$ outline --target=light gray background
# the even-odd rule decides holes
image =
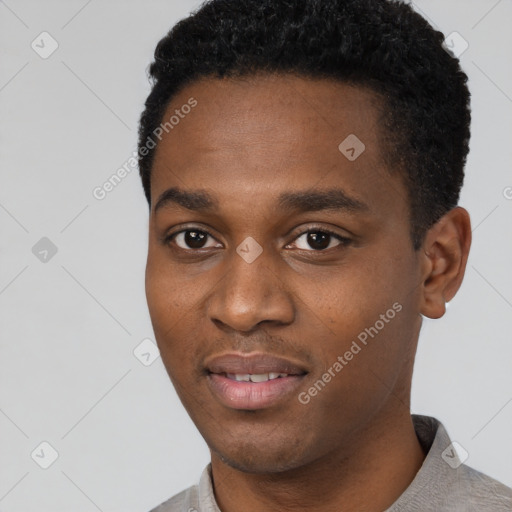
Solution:
[[[124,164],[136,148],[137,122],[149,89],[145,72],[158,40],[199,1],[55,1],[0,0],[1,67],[0,72],[0,264],[0,510],[7,512],[133,512],[144,512],[196,481],[209,458],[207,447],[179,402],[159,357],[147,367],[132,352],[145,338],[154,339],[143,291],[148,212],[136,169],[100,202],[91,193]],[[470,79],[473,113],[471,149],[461,203],[471,213],[474,240],[464,283],[442,320],[424,320],[413,383],[413,412],[434,415],[443,421],[451,436],[469,453],[468,464],[512,486],[512,345],[511,341],[512,315],[512,199],[512,98],[511,34],[512,6],[510,0],[469,1],[423,0],[415,5],[445,36],[456,30],[470,44],[460,60]],[[60,47],[44,60],[30,46],[43,30],[49,32]],[[31,250],[43,236],[49,238],[59,251],[44,264]],[[35,450],[46,440],[60,455],[47,470],[37,464],[50,456],[47,448]]]

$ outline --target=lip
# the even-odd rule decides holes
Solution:
[[[263,353],[253,353],[249,354],[233,353],[221,355],[206,360],[205,365],[206,369],[211,373],[219,374],[223,373],[258,374],[274,372],[277,373],[286,373],[290,375],[301,375],[307,372],[306,368],[302,365],[290,359]]]
[[[208,385],[215,396],[224,406],[234,409],[256,410],[270,407],[286,399],[301,383],[307,372],[303,365],[289,359],[262,353],[245,355],[237,353],[230,353],[214,357],[206,361],[207,379]],[[262,374],[271,373],[287,373],[288,377],[282,377],[262,382],[251,382],[237,381],[227,377],[227,374]]]

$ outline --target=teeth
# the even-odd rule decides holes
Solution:
[[[226,376],[233,380],[247,382],[251,381],[252,382],[264,382],[269,380],[273,380],[277,378],[283,377],[287,377],[289,375],[286,373],[269,372],[271,373],[259,374],[235,374],[227,373]]]
[[[269,379],[269,374],[252,374],[250,377],[251,382],[261,382],[268,381]]]

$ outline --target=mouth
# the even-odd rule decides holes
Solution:
[[[267,354],[255,354],[245,355],[238,353],[230,353],[207,360],[206,365],[207,379],[210,389],[217,400],[226,407],[233,409],[253,410],[267,408],[277,404],[283,402],[292,395],[308,372],[303,365],[292,360]]]
[[[269,372],[269,373],[252,374],[246,373],[247,374],[237,373],[228,373],[222,374],[229,379],[234,380],[240,382],[251,382],[255,383],[264,382],[280,378],[288,377],[291,375],[286,373]]]

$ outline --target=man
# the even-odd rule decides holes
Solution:
[[[443,36],[402,2],[372,0],[212,0],[177,25],[158,44],[150,71],[154,83],[139,125],[139,165],[150,214],[146,291],[149,309],[162,360],[182,402],[211,450],[211,463],[203,471],[200,482],[157,507],[153,511],[368,511],[512,511],[512,490],[460,462],[444,428],[435,418],[410,415],[410,392],[414,358],[423,316],[439,319],[462,283],[471,242],[469,213],[457,205],[468,149],[470,116],[467,78],[456,59],[442,47]]]

